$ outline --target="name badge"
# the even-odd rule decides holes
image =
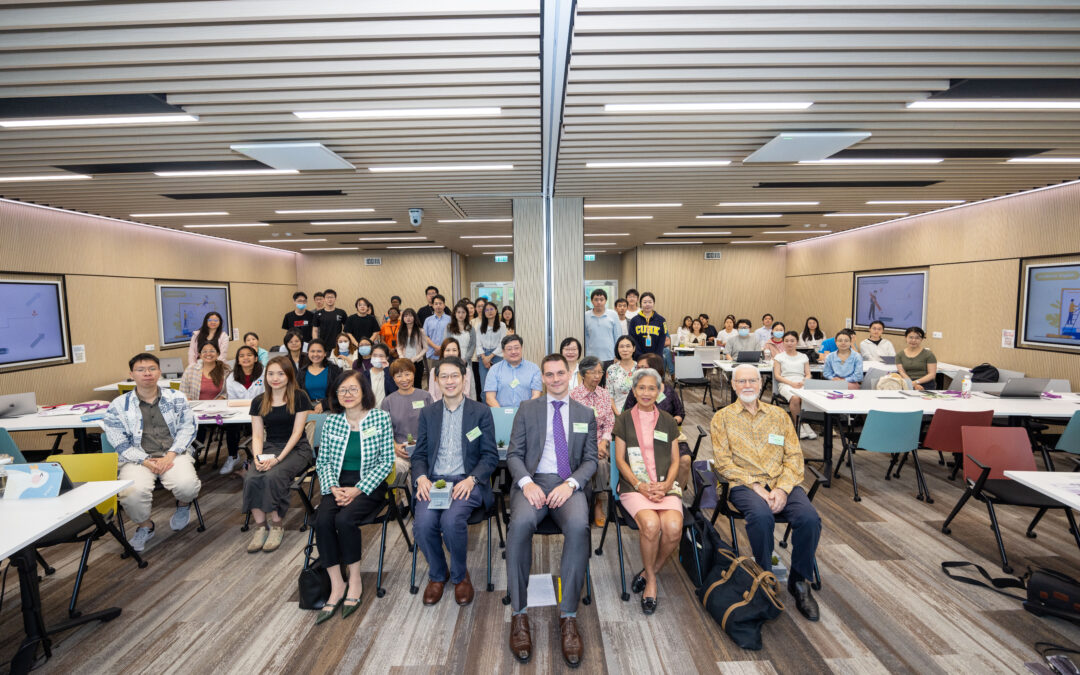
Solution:
[[[785,437],[781,434],[775,434],[769,433],[768,440],[769,444],[777,445],[782,446],[785,444]]]
[[[662,442],[668,442],[668,437],[667,433],[658,430],[654,430],[654,435],[653,433],[654,440],[658,440]]]
[[[362,438],[370,438],[378,433],[378,428],[374,427],[366,429],[362,432]]]
[[[516,413],[517,409],[518,408],[509,407],[507,407],[503,409],[504,414],[510,415],[514,415]]]
[[[423,409],[425,406],[425,402],[421,400],[417,400],[412,402],[412,408],[415,409]]]
[[[470,442],[475,440],[480,437],[481,433],[478,427],[475,427],[466,433],[466,437]]]
[[[588,433],[588,423],[573,423],[573,433]]]
[[[519,380],[516,378],[509,383],[510,388],[515,388],[520,384]]]
[[[656,401],[658,403],[662,403],[665,399],[666,401],[666,395],[662,392],[661,392],[658,397]]]
[[[645,346],[647,347],[651,347],[652,340],[651,336],[646,336],[645,341]]]

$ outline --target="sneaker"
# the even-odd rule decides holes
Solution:
[[[175,531],[180,531],[190,522],[190,511],[191,507],[190,504],[186,506],[177,506],[176,510],[170,520],[170,526]]]
[[[270,552],[275,550],[281,545],[284,531],[281,525],[275,526],[271,525],[268,534],[262,547],[262,551]]]
[[[800,426],[800,438],[812,440],[817,438],[817,435],[808,424],[802,423]]]
[[[262,550],[268,536],[268,531],[265,525],[256,525],[255,528],[252,539],[247,548],[247,553],[255,553]]]
[[[233,472],[239,460],[235,457],[229,456],[225,461],[219,471],[219,475],[227,475]]]
[[[150,527],[138,527],[129,541],[129,543],[134,551],[139,552],[143,552],[145,545],[154,535],[154,527],[152,523]]]

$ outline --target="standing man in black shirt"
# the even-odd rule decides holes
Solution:
[[[317,316],[317,321],[315,325],[314,337],[319,338],[328,344],[332,343],[341,332],[348,317],[347,313],[343,310],[335,307],[336,303],[336,290],[328,289],[323,292],[324,298],[324,305],[322,310]]]
[[[433,286],[428,286],[425,291],[427,301],[427,305],[419,310],[417,313],[417,324],[422,327],[427,318],[433,315],[434,313],[433,303],[435,296],[439,294],[437,287]]]
[[[292,296],[296,309],[285,314],[283,320],[282,329],[288,331],[295,331],[299,333],[305,343],[310,342],[312,338],[312,332],[315,325],[315,315],[306,309],[307,295],[303,291],[298,291]]]

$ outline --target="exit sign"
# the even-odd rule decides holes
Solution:
[[[596,255],[594,254],[585,254],[583,259],[587,262],[595,261],[596,259]]]
[[[495,263],[507,263],[509,256],[507,255],[497,255],[493,257]]]

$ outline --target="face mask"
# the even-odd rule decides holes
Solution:
[[[371,351],[371,346],[360,346],[358,351],[361,356],[366,356],[370,355]]]
[[[305,303],[297,303],[296,306],[297,310],[302,311],[307,308]]]
[[[782,339],[784,335],[782,331],[773,331],[772,334],[773,338],[778,340]]]
[[[338,344],[339,353],[343,356],[347,356],[349,352],[350,343],[346,342]]]
[[[745,337],[749,335],[749,331],[750,332],[748,328],[739,328],[738,331],[739,336]]]
[[[386,360],[382,358],[378,357],[372,357],[371,362],[372,366],[376,368],[384,368],[386,365]]]

